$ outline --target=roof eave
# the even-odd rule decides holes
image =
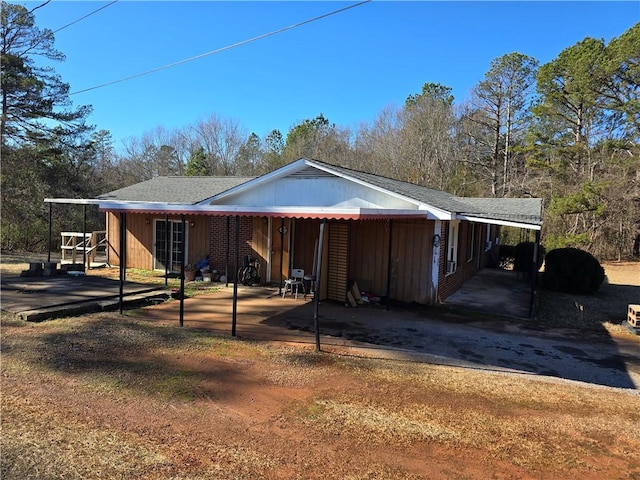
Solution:
[[[105,202],[99,205],[101,210],[110,212],[162,214],[204,215],[221,216],[254,216],[277,217],[312,218],[341,219],[423,218],[429,220],[429,212],[423,210],[403,209],[350,208],[288,207],[262,207],[219,205],[173,205],[158,203],[117,202]]]
[[[530,222],[513,220],[498,219],[481,216],[461,214],[457,214],[456,219],[464,220],[472,222],[506,226],[534,230],[541,230],[541,220],[539,221]]]

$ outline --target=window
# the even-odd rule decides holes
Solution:
[[[457,270],[458,249],[459,221],[451,221],[449,224],[449,228],[447,238],[447,248],[446,252],[447,257],[446,268],[446,274],[448,275],[453,273]]]
[[[491,239],[492,237],[491,232],[492,228],[491,225],[487,224],[485,228],[486,228],[485,247],[485,251],[489,251],[492,247],[492,243]]]

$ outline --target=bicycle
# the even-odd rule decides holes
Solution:
[[[238,274],[238,279],[243,285],[247,286],[258,285],[260,282],[260,264],[257,259],[253,257],[245,256],[243,259],[243,266],[239,269]]]

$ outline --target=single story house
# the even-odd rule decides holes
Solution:
[[[126,267],[179,271],[182,263],[196,263],[208,256],[211,267],[234,279],[235,259],[249,256],[259,260],[262,282],[280,284],[295,267],[320,278],[319,298],[344,302],[350,281],[356,281],[362,290],[403,303],[434,304],[444,300],[480,269],[496,262],[501,226],[507,225],[539,232],[542,224],[542,200],[534,198],[465,198],[406,182],[303,158],[269,173],[258,177],[158,177],[90,199],[107,214],[108,263],[119,266],[121,259],[120,245],[125,245]],[[63,199],[45,199],[52,203],[70,201]],[[126,232],[125,241],[121,242],[121,232]]]

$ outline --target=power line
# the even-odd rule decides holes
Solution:
[[[51,0],[46,0],[44,3],[35,7],[31,10],[26,13],[31,14],[36,10],[45,6],[51,2]]]
[[[357,3],[298,23],[276,30],[245,40],[201,54],[140,73],[109,82],[70,93],[69,95],[74,95],[105,87],[154,73],[196,60],[207,56],[215,54],[241,46],[308,24],[365,4],[373,0],[364,0]]]
[[[113,1],[93,11],[74,21],[59,28],[52,33],[56,33],[74,24],[79,22],[84,19],[110,6],[116,3],[117,3],[118,0],[113,0]]]

